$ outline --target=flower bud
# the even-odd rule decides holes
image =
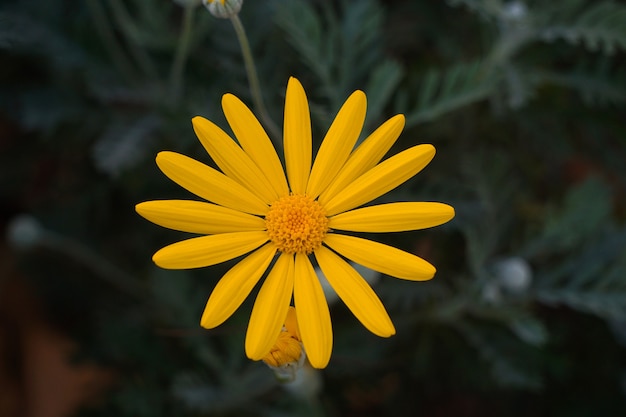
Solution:
[[[207,8],[212,15],[218,18],[229,18],[238,14],[242,6],[243,0],[202,0],[203,5]]]
[[[502,17],[506,20],[514,22],[519,22],[525,19],[528,14],[528,10],[526,4],[521,1],[512,1],[505,4],[504,5],[501,12]]]
[[[268,366],[279,367],[292,362],[298,362],[302,352],[302,347],[300,342],[292,335],[287,331],[281,331],[275,344],[267,355],[262,359]]]
[[[270,352],[262,359],[274,372],[277,378],[282,382],[289,382],[294,381],[298,370],[303,366],[306,355],[303,348],[297,326],[296,312],[294,307],[290,307],[287,314],[283,328]]]
[[[515,294],[520,294],[526,292],[532,283],[532,271],[530,266],[526,260],[520,257],[510,257],[499,261],[494,266],[494,272],[499,282],[501,288],[510,293]]]
[[[11,220],[8,226],[7,235],[7,239],[11,245],[18,249],[31,249],[39,243],[45,231],[39,223],[34,217],[27,215],[20,215]]]

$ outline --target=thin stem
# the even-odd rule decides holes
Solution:
[[[276,146],[279,146],[280,131],[275,123],[270,117],[265,107],[263,100],[259,81],[249,43],[243,26],[237,14],[230,17],[230,18],[238,38],[240,44],[248,78],[251,93],[255,108],[259,114],[260,118],[274,140]]]
[[[178,41],[176,53],[170,72],[170,92],[173,102],[177,103],[182,92],[183,84],[183,75],[189,52],[192,35],[193,19],[196,4],[189,4],[184,9],[182,24],[182,30]]]

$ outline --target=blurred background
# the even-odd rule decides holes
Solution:
[[[336,347],[327,370],[304,369],[296,384],[279,384],[269,367],[245,359],[243,340],[253,297],[226,323],[210,332],[199,327],[199,319],[211,289],[233,262],[198,270],[162,271],[150,261],[155,250],[186,236],[148,223],[134,212],[135,203],[153,199],[192,197],[158,171],[153,159],[159,150],[171,150],[211,163],[192,131],[190,119],[199,114],[228,129],[220,107],[221,96],[229,91],[253,106],[240,50],[231,21],[214,18],[197,0],[0,1],[0,417],[323,416],[626,416],[626,3],[615,1],[427,0],[245,1],[240,16],[249,37],[270,117],[280,126],[287,77],[299,77],[310,99],[314,134],[318,144],[340,105],[354,89],[364,89],[369,99],[364,137],[393,114],[404,113],[408,124],[391,154],[418,143],[434,143],[438,155],[423,172],[383,198],[391,200],[442,201],[455,206],[457,215],[449,224],[429,230],[372,236],[430,260],[439,269],[433,281],[417,283],[370,275],[396,326],[397,336],[383,340],[366,331],[339,300],[331,305]]]

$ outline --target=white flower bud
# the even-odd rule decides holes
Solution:
[[[243,0],[202,0],[203,5],[207,8],[212,15],[218,18],[222,18],[226,19],[238,14],[242,6]]]
[[[527,7],[525,3],[520,1],[512,1],[507,3],[503,6],[502,13],[502,17],[506,20],[517,22],[521,21],[526,18],[528,12]]]
[[[514,294],[520,294],[527,290],[532,281],[532,270],[526,260],[520,257],[510,257],[497,262],[494,266],[494,272],[502,289]]]
[[[7,235],[7,240],[15,247],[19,249],[29,249],[38,244],[42,236],[45,232],[37,220],[33,217],[29,215],[20,215],[13,219],[12,219],[8,226]]]

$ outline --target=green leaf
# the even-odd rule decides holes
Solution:
[[[539,347],[544,345],[548,339],[548,333],[546,327],[542,322],[531,316],[517,318],[510,322],[509,325],[512,330],[520,340],[530,345]]]
[[[551,42],[558,39],[562,39],[574,44],[581,43],[592,51],[602,51],[608,54],[614,53],[617,49],[626,49],[626,6],[612,1],[591,2],[570,0],[569,2],[559,2],[559,7],[550,6],[554,14],[548,18],[548,22],[544,27],[540,27],[539,34],[540,38],[546,41]],[[538,10],[538,15],[542,12]]]
[[[626,291],[619,292],[611,291],[593,291],[558,289],[552,290],[543,290],[537,293],[538,300],[548,305],[556,306],[561,305],[566,305],[571,308],[579,311],[596,315],[606,319],[617,320],[626,320]]]
[[[623,71],[607,69],[604,65],[596,65],[595,67],[587,66],[568,71],[537,70],[531,71],[533,77],[538,82],[560,86],[576,90],[581,96],[584,102],[589,105],[599,104],[622,103],[626,102],[626,80]]]
[[[611,207],[611,191],[605,183],[591,177],[583,183],[571,189],[566,195],[562,208],[553,210],[547,214],[547,220],[542,234],[528,245],[525,251],[527,257],[543,251],[556,252],[573,249],[578,245],[587,241],[591,235],[599,231],[610,215]]]
[[[368,121],[373,121],[378,120],[381,116],[384,108],[389,102],[392,96],[400,82],[404,74],[404,70],[398,62],[391,60],[385,60],[374,68],[366,86],[365,91],[367,93],[368,105],[368,110],[367,117]]]
[[[455,327],[464,337],[469,344],[476,349],[483,360],[491,366],[491,372],[493,377],[503,386],[514,388],[539,389],[542,385],[541,377],[528,367],[520,353],[514,354],[507,352],[508,341],[502,340],[497,341],[488,335],[486,330],[477,325],[473,325],[468,323],[458,323]]]
[[[490,76],[484,68],[481,61],[457,64],[443,71],[431,69],[425,75],[419,87],[418,101],[415,107],[406,111],[399,109],[406,114],[406,127],[435,119],[446,113],[479,101],[487,97],[493,92],[496,85],[496,77]]]

